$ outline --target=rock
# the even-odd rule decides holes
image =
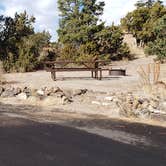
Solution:
[[[148,107],[148,111],[152,113],[154,112],[154,109],[152,105],[149,105]]]
[[[164,101],[159,104],[159,109],[166,113],[166,101]]]
[[[36,95],[43,96],[44,96],[45,92],[43,90],[39,89],[39,91],[38,89],[36,93],[38,94]]]
[[[42,103],[45,105],[51,106],[54,105],[63,105],[68,103],[70,101],[65,97],[60,98],[58,97],[53,96],[49,96],[45,98]]]
[[[51,89],[46,88],[45,87],[44,92],[46,96],[50,96],[51,92],[52,92]],[[37,90],[36,89],[36,91],[37,91]]]
[[[101,105],[101,103],[97,101],[92,101],[92,104],[99,105]]]
[[[53,96],[59,98],[61,98],[66,95],[61,91],[56,93],[51,93],[50,96]]]
[[[140,98],[138,100],[139,104],[143,104],[144,103],[144,99]]]
[[[73,91],[70,89],[66,89],[64,90],[63,88],[63,92],[65,95],[66,96],[69,98],[72,98],[73,96]],[[59,92],[58,91],[58,93],[59,93]]]
[[[21,93],[22,92],[21,88],[18,87],[14,89],[14,95],[17,95]]]
[[[105,102],[102,103],[103,106],[107,106],[111,105],[111,103]]]
[[[114,97],[112,96],[108,96],[104,98],[104,100],[113,101]]]
[[[157,109],[159,105],[159,101],[155,100],[151,99],[153,100],[150,100],[150,106],[153,106],[151,107]]]
[[[65,96],[64,96],[60,99],[62,99],[62,104],[68,104],[72,102],[73,101],[69,98]]]
[[[5,90],[1,85],[0,88],[0,97],[1,95],[4,91]]]
[[[52,92],[53,93],[62,92],[62,90],[58,87],[53,87],[50,89]]]
[[[29,97],[31,94],[31,89],[27,87],[25,87],[22,92],[25,93],[27,93],[25,94]]]
[[[26,100],[28,97],[27,93],[23,92],[17,95],[18,100],[19,99],[22,100]]]
[[[9,88],[5,89],[1,95],[3,97],[14,97],[15,96],[14,89],[15,88]]]
[[[150,104],[148,100],[144,100],[142,105],[142,109],[147,109],[148,108]]]
[[[139,110],[135,111],[136,114],[138,118],[143,119],[149,119],[150,117],[150,111],[147,109],[141,109],[143,110]]]
[[[139,100],[135,99],[133,105],[133,109],[139,109],[137,108],[141,105],[140,104]]]
[[[133,104],[135,100],[134,96],[129,94],[130,95],[127,95],[126,99],[127,103],[132,104]]]
[[[153,112],[153,113],[158,114],[162,114],[166,115],[166,112],[161,110],[154,109]]]
[[[87,89],[77,89],[73,91],[73,96],[77,96],[85,94],[87,91]]]
[[[45,95],[48,96],[56,96],[56,93],[61,93],[62,94],[63,93],[64,94],[62,90],[58,87],[53,87],[49,89],[45,89]]]

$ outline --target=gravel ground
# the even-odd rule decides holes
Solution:
[[[124,68],[125,68],[127,72],[127,76],[123,77],[110,77],[107,72],[103,72],[104,77],[101,81],[90,78],[91,74],[90,72],[61,72],[57,73],[58,80],[56,81],[52,81],[50,77],[50,73],[44,72],[46,71],[41,71],[25,73],[15,73],[5,74],[6,81],[11,85],[14,86],[26,86],[34,88],[38,88],[48,86],[46,87],[58,86],[62,88],[71,89],[75,89],[86,88],[90,90],[97,91],[101,91],[105,92],[112,91],[133,91],[138,89],[139,79],[139,77],[137,71],[140,65],[144,65],[150,63],[152,63],[154,57],[150,57],[146,58],[142,58],[138,59],[128,62],[123,62],[113,63],[119,67]]]

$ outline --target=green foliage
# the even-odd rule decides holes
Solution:
[[[153,0],[141,0],[137,1],[138,2],[134,5],[137,7],[146,7],[150,8],[153,4],[155,1]]]
[[[113,25],[109,27],[105,27],[102,31],[97,34],[97,38],[99,51],[99,54],[107,57],[107,59],[122,59],[124,57],[129,57],[129,49],[126,44],[123,43],[123,34],[119,26],[115,26]]]
[[[97,50],[97,46],[95,42],[87,42],[86,44],[82,44],[79,48],[78,51],[79,55],[77,59],[77,60],[84,61],[92,61],[95,56],[100,54],[99,53]]]
[[[64,44],[67,43],[71,43],[71,42],[77,45],[80,45],[93,40],[95,32],[99,31],[102,25],[101,24],[97,25],[97,23],[99,19],[98,17],[102,14],[103,10],[104,3],[102,2],[96,3],[96,0],[88,1],[90,0],[59,0],[58,3],[59,9],[61,13],[60,16],[61,17],[59,27],[58,33],[59,37],[59,41]]]
[[[37,68],[41,61],[40,61],[39,57],[43,47],[48,44],[49,39],[50,37],[48,33],[44,32],[42,33],[38,33],[31,35],[27,36],[29,37],[24,37],[21,41],[18,47],[19,52],[17,53],[19,54],[18,58],[16,62],[16,65],[17,71],[25,72],[28,71],[32,71]]]
[[[166,14],[166,9],[164,5],[160,1],[146,0],[147,1],[142,1],[137,3],[136,5],[137,7],[134,11],[127,14],[121,21],[122,28],[127,31],[132,33],[136,38],[138,42],[141,41],[146,45],[149,42],[155,40],[156,37],[155,36],[153,33],[153,28],[156,21],[160,18]]]
[[[62,60],[76,60],[76,59],[78,56],[78,52],[76,46],[71,43],[72,44],[65,44],[61,49],[60,55],[59,59]]]
[[[59,0],[58,3],[59,9],[61,13],[60,16],[60,20],[58,33],[59,37],[59,41],[62,45],[62,51],[61,56],[70,59],[72,58],[80,60],[93,59],[94,55],[102,58],[106,57],[110,59],[115,58],[116,60],[116,56],[120,56],[117,58],[122,58],[125,52],[125,56],[130,53],[127,49],[126,45],[123,45],[123,34],[118,26],[113,25],[109,27],[105,27],[103,22],[99,18],[103,13],[104,6],[104,2],[97,2],[97,0],[91,0],[93,1],[85,0]]]
[[[164,61],[162,60],[166,59],[166,15],[165,15],[161,18],[154,24],[153,31],[152,31],[155,36],[156,37],[154,41],[148,43],[147,47],[146,48],[146,53],[148,54],[157,55],[159,60]]]
[[[33,16],[29,17],[26,12],[24,12],[20,14],[16,13],[14,18],[7,17],[1,16],[0,19],[0,40],[1,44],[0,49],[0,58],[3,62],[4,69],[9,72],[12,71],[19,71],[23,72],[27,71],[31,71],[37,68],[40,62],[38,56],[39,58],[41,50],[44,46],[48,45],[50,38],[50,37],[49,33],[45,32],[45,31],[41,33],[36,33],[35,34],[33,25],[35,21],[35,19]]]
[[[132,12],[128,13],[122,20],[121,18],[121,24],[124,30],[126,30],[132,33],[136,38],[139,45],[140,42],[144,43],[144,46],[146,46],[145,51],[148,54],[154,55],[154,54],[158,56],[158,60],[159,58],[161,60],[166,58],[166,39],[165,41],[166,35],[166,8],[162,3],[161,1],[145,0],[147,1],[140,1],[136,4],[137,8]]]

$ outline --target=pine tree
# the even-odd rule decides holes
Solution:
[[[99,17],[103,12],[104,2],[101,2],[97,3],[96,0],[90,0],[92,1],[86,0],[59,0],[58,2],[60,13],[61,11],[60,18],[61,16],[60,21],[58,33],[59,35],[59,41],[63,43],[71,43],[71,42],[76,45],[79,45],[84,44],[93,40],[96,32],[100,31],[103,27],[103,23],[97,24],[100,20],[99,21]]]

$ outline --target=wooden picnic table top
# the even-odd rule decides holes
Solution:
[[[81,64],[86,63],[97,63],[95,62],[100,63],[107,63],[112,61],[104,60],[95,60],[93,61],[47,61],[43,63],[48,64],[54,64],[58,63],[56,64],[70,63],[83,63]]]

